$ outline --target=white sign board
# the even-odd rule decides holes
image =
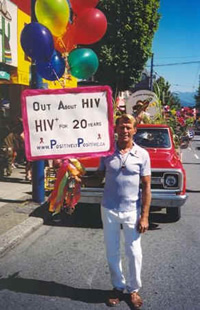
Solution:
[[[26,156],[28,160],[48,159],[53,158],[80,157],[92,155],[97,156],[107,155],[113,152],[114,145],[113,124],[112,95],[110,88],[107,86],[97,86],[93,87],[84,87],[67,89],[49,90],[25,90],[22,95],[22,112],[24,128]]]

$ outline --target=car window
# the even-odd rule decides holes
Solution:
[[[164,128],[158,129],[143,128],[139,128],[138,127],[137,132],[134,137],[134,141],[139,145],[143,147],[156,148],[168,148],[171,146],[168,129]]]

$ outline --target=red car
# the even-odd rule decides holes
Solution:
[[[172,136],[172,133],[169,126],[160,124],[140,124],[137,128],[137,132],[133,140],[140,146],[145,148],[149,153],[151,161],[152,177],[151,181],[152,197],[151,206],[155,209],[166,208],[167,213],[171,221],[176,221],[180,219],[181,215],[181,207],[185,202],[187,198],[186,191],[186,176],[185,171],[181,162],[180,157],[175,148]],[[80,202],[89,203],[100,203],[103,191],[103,183],[101,188],[82,188]],[[86,158],[81,160],[85,167],[88,175],[93,174],[98,167],[100,158]]]

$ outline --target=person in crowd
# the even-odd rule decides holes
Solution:
[[[25,180],[28,181],[32,181],[32,162],[26,160],[25,167]],[[21,136],[21,138],[23,142],[23,149],[24,147],[24,131],[23,131],[20,136]]]
[[[23,129],[22,123],[20,120],[12,129],[8,130],[2,139],[1,138],[0,148],[1,166],[1,178],[2,176],[3,178],[5,171],[7,176],[10,176],[12,174],[13,162],[13,158],[17,152],[21,147],[23,141],[21,137],[21,133]]]
[[[6,175],[9,176],[12,174],[12,169],[13,157],[14,153],[19,147],[20,142],[21,138],[19,134],[17,133],[10,132],[3,140],[0,149],[0,153],[4,160],[4,164],[2,166],[3,170],[6,169]],[[1,173],[4,174],[4,171]]]
[[[138,310],[142,304],[142,299],[138,292],[142,285],[141,278],[142,259],[141,238],[141,234],[147,231],[149,225],[148,221],[151,197],[151,189],[150,185],[151,179],[150,159],[147,151],[135,144],[133,138],[136,131],[136,120],[132,115],[124,114],[116,120],[115,132],[118,138],[116,145],[115,152],[111,155],[102,158],[98,171],[96,181],[96,185],[100,183],[105,175],[105,181],[104,192],[102,201],[101,210],[107,259],[111,277],[111,281],[113,288],[112,293],[107,302],[109,306],[117,306],[123,298],[123,293],[126,289],[129,294],[131,304]],[[122,225],[125,241],[125,250],[128,260],[128,279],[125,279],[122,269],[122,265],[120,253],[120,231]],[[94,186],[95,178],[82,178],[84,186]],[[142,191],[140,196],[140,180],[142,185]]]

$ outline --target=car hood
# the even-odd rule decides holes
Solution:
[[[182,168],[182,165],[177,153],[174,152],[170,150],[165,150],[154,148],[156,149],[150,149],[150,148],[146,150],[149,152],[149,153],[151,161],[151,168]]]

